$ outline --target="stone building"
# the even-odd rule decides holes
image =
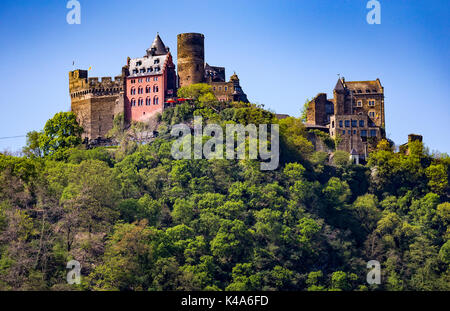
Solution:
[[[227,82],[224,67],[211,66],[205,62],[204,41],[204,35],[197,33],[182,33],[177,36],[177,56],[178,76],[179,86],[181,87],[197,83],[206,83],[212,86],[212,90],[219,101],[241,101],[248,102],[247,96],[242,90],[238,76],[234,73]]]
[[[234,73],[228,82],[225,79],[225,68],[210,66],[205,63],[204,48],[204,35],[196,33],[184,33],[177,36],[178,75],[169,49],[157,34],[152,44],[143,57],[135,58],[127,58],[127,64],[123,66],[121,75],[114,78],[108,77],[99,78],[95,77],[88,78],[88,71],[79,69],[69,72],[69,90],[71,98],[71,110],[75,113],[80,124],[84,129],[83,137],[92,140],[106,137],[113,124],[114,117],[121,112],[124,116],[124,121],[128,124],[133,121],[140,121],[145,122],[158,113],[162,113],[166,107],[171,106],[176,102],[177,87],[198,83],[209,83],[212,87],[213,92],[220,101],[248,101],[246,96],[241,87],[239,79]]]
[[[151,46],[144,57],[131,59],[127,58],[127,63],[122,69],[122,74],[114,78],[108,77],[99,78],[95,77],[88,78],[88,71],[79,69],[69,72],[69,90],[71,98],[71,109],[77,116],[78,121],[84,129],[83,138],[90,140],[105,138],[112,127],[114,118],[117,114],[122,113],[127,124],[133,121],[145,121],[157,113],[161,113],[167,105],[167,101],[176,95],[176,73],[171,54],[157,33]]]
[[[115,114],[121,112],[123,105],[123,95],[124,83],[123,76],[116,76],[114,80],[110,77],[102,77],[100,81],[97,77],[88,78],[88,71],[78,69],[69,72],[69,89],[71,100],[71,109],[76,115],[79,123],[84,129],[83,138],[94,139],[105,137],[107,133],[113,126],[113,121]]]
[[[355,162],[359,162],[359,159],[365,160],[370,149],[379,140],[385,136],[384,89],[379,79],[371,81],[347,81],[343,78],[339,78],[333,91],[334,99],[327,99],[327,95],[323,93],[318,94],[314,99],[309,102],[307,110],[307,121],[306,126],[309,128],[320,128],[326,130],[332,137],[338,141],[337,149],[346,151],[351,154],[353,159],[358,158]]]

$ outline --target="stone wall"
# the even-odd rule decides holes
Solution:
[[[100,80],[96,77],[88,78],[88,74],[86,70],[74,70],[69,73],[69,90],[71,98],[71,109],[77,116],[77,120],[84,129],[83,138],[94,139],[101,137],[105,137],[108,132],[113,126],[113,120],[116,112],[120,112],[124,110],[121,106],[120,94],[123,93],[123,76],[118,76],[114,78],[108,77],[102,77]]]
[[[179,84],[180,87],[186,86],[192,84],[200,83],[204,82],[205,73],[204,72],[205,61],[204,46],[204,35],[199,33],[183,33],[177,35],[177,61]]]

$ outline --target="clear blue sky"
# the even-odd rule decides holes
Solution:
[[[206,61],[212,65],[225,66],[228,78],[235,70],[250,100],[277,112],[298,116],[304,101],[320,92],[331,94],[339,73],[348,80],[368,80],[380,78],[385,90],[386,128],[388,137],[398,144],[405,142],[409,133],[423,134],[425,144],[432,150],[450,153],[449,96],[449,58],[450,2],[446,0],[381,0],[381,25],[369,25],[366,21],[366,0],[289,0],[167,1],[137,0],[119,1],[81,0],[81,25],[69,25],[66,21],[66,0],[26,1],[2,0],[0,4],[0,137],[23,135],[29,131],[42,129],[46,121],[58,111],[69,111],[68,74],[74,60],[77,68],[91,68],[90,76],[117,76],[128,57],[141,57],[150,45],[157,31],[175,54],[176,48],[176,34],[184,32],[200,32],[205,34]],[[19,150],[25,142],[25,138],[0,139],[0,149]]]

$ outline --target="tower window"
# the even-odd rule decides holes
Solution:
[[[364,122],[365,124],[364,120],[360,120],[359,123],[359,127],[364,127]]]
[[[369,106],[375,106],[375,100],[369,100]]]
[[[359,100],[357,102],[357,107],[362,107],[362,102],[363,101]]]
[[[373,111],[369,111],[369,117],[373,118],[374,116],[375,118],[375,112]]]
[[[343,125],[343,121],[341,120],[339,120],[339,127],[341,127],[342,129]]]
[[[376,130],[370,130],[370,136],[372,137],[376,137],[377,135],[376,134]]]
[[[357,127],[357,120],[352,120],[352,121],[351,124],[352,122],[352,127]]]
[[[350,121],[349,120],[345,120],[345,127],[350,127]]]

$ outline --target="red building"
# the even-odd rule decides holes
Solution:
[[[125,106],[125,119],[128,121],[146,121],[157,113],[163,113],[166,101],[176,96],[176,75],[175,68],[169,48],[166,47],[158,34],[157,34],[150,48],[146,52],[146,56],[139,58],[129,59],[126,67],[125,78],[124,102]]]

